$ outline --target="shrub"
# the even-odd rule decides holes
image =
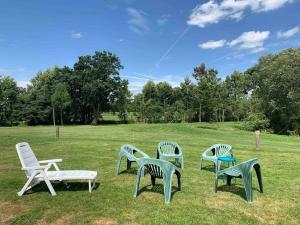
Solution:
[[[245,119],[244,120],[241,125],[241,129],[252,131],[256,130],[257,129],[265,129],[269,126],[270,122],[266,117],[264,114],[258,113],[252,113]]]

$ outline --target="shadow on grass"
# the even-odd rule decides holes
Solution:
[[[154,186],[150,185],[145,186],[138,191],[137,196],[138,196],[143,192],[147,192],[158,193],[164,195],[164,188],[163,184],[155,184]],[[173,199],[173,195],[177,192],[180,191],[178,187],[176,186],[172,186],[171,199],[171,200]]]
[[[247,201],[245,189],[243,185],[237,184],[233,184],[229,185],[225,184],[221,186],[220,187],[219,185],[217,190],[223,192],[229,192],[233,194],[238,195],[242,198]],[[256,188],[252,187],[252,191],[258,191],[256,192],[260,193],[259,188]]]
[[[67,182],[67,185],[62,182],[53,182],[51,183],[56,193],[58,192],[65,191],[87,191],[88,193],[88,182]],[[41,183],[37,185],[31,189],[26,192],[25,195],[30,194],[34,194],[40,192],[49,192],[49,194],[50,194],[49,190],[47,186],[44,182],[41,182]],[[92,191],[97,190],[101,183],[97,182],[96,181],[95,186]]]
[[[215,173],[216,169],[215,171],[215,166],[213,165],[209,165],[207,166],[202,166],[202,170],[203,170]]]

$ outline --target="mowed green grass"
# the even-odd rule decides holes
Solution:
[[[281,136],[261,133],[261,150],[255,150],[254,133],[242,131],[232,128],[232,124],[220,126],[193,123],[195,124],[144,124],[93,126],[66,126],[60,128],[61,134],[59,139],[55,138],[53,126],[0,128],[0,224],[300,224],[300,139],[296,137]],[[150,180],[149,175],[142,179],[141,186],[143,190],[136,199],[133,195],[136,178],[136,163],[131,171],[115,176],[115,171],[118,153],[121,145],[126,143],[134,145],[143,150],[151,156],[155,157],[157,143],[164,140],[175,141],[180,144],[184,152],[185,168],[182,172],[183,187],[181,192],[176,191],[176,177],[173,177],[174,193],[170,205],[164,202],[161,180],[153,191],[149,188]],[[65,159],[60,165],[60,169],[85,169],[98,171],[97,181],[100,185],[92,193],[88,193],[88,185],[84,182],[70,182],[69,190],[61,183],[53,184],[58,196],[51,197],[45,185],[40,185],[30,192],[21,197],[16,194],[26,182],[26,178],[21,168],[15,148],[15,144],[24,141],[29,142],[39,160],[55,158]],[[242,181],[238,179],[230,188],[220,181],[218,194],[213,192],[214,182],[214,175],[210,161],[205,163],[206,169],[200,171],[199,167],[201,154],[206,148],[215,143],[226,143],[234,146],[234,154],[239,162],[252,158],[258,158],[262,169],[264,193],[259,193],[256,178],[253,174],[254,201],[251,205],[246,202]],[[122,165],[123,172],[126,165],[125,160]]]

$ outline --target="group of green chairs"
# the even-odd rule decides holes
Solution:
[[[131,165],[134,161],[138,164],[138,168],[134,193],[134,197],[138,197],[141,177],[144,177],[146,169],[151,178],[151,185],[154,187],[156,179],[163,179],[164,193],[165,203],[170,203],[172,190],[172,177],[174,173],[177,177],[178,185],[178,190],[181,191],[181,179],[180,168],[183,169],[184,165],[183,154],[180,146],[174,142],[159,142],[157,149],[157,159],[152,158],[141,150],[131,145],[123,145],[120,150],[117,164],[116,175],[118,175],[120,171],[121,162],[124,157],[127,161],[127,170],[131,169]],[[242,163],[235,165],[236,160],[233,156],[233,150],[231,146],[226,144],[216,144],[207,149],[202,155],[200,166],[202,170],[203,162],[204,160],[213,161],[215,168],[215,184],[214,191],[217,192],[218,188],[218,181],[221,177],[224,181],[226,179],[228,185],[231,185],[232,178],[243,178],[247,202],[251,203],[253,201],[252,180],[252,170],[255,169],[258,180],[260,192],[263,192],[262,179],[259,163],[257,159],[251,159]],[[227,168],[222,168],[221,166],[222,162],[227,162],[228,164]],[[174,159],[174,164],[168,161],[168,159]],[[232,166],[228,165],[232,162]]]
[[[202,155],[200,166],[200,169],[202,169],[203,162],[204,160],[213,161],[215,168],[215,184],[214,191],[217,192],[218,190],[218,181],[221,177],[223,180],[227,180],[227,185],[231,185],[232,178],[239,178],[243,179],[247,202],[252,204],[253,200],[252,179],[252,172],[254,167],[257,176],[259,187],[261,194],[263,191],[262,178],[260,166],[258,159],[254,158],[235,165],[236,160],[233,156],[233,149],[230,145],[224,144],[215,144],[206,150]],[[221,166],[222,162],[227,162],[229,167],[223,169]],[[229,166],[230,163],[232,163],[232,166]]]
[[[179,168],[183,169],[183,156],[182,151],[180,147],[177,143],[173,142],[159,142],[157,150],[157,159],[152,158],[142,151],[135,147],[131,145],[123,145],[120,150],[117,164],[116,175],[118,175],[120,171],[120,167],[122,159],[125,158],[127,159],[127,169],[128,171],[131,167],[132,162],[136,162],[138,164],[138,168],[135,188],[134,197],[138,197],[139,191],[140,179],[144,176],[145,168],[150,175],[152,188],[154,187],[156,179],[163,179],[165,203],[170,203],[172,190],[172,178],[174,173],[177,177],[178,185],[178,190],[181,191],[181,176]],[[174,159],[178,167],[172,163],[166,160],[168,159]]]

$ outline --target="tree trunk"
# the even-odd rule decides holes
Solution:
[[[55,121],[55,108],[53,106],[52,108],[53,122],[54,128],[56,126]]]
[[[63,126],[63,122],[62,109],[60,111],[60,115],[61,119],[60,117],[61,121],[61,125]]]
[[[223,108],[222,113],[222,121],[224,124],[225,116],[225,110]]]
[[[202,105],[200,103],[199,110],[199,122],[201,123],[202,122],[201,118],[202,114]]]

